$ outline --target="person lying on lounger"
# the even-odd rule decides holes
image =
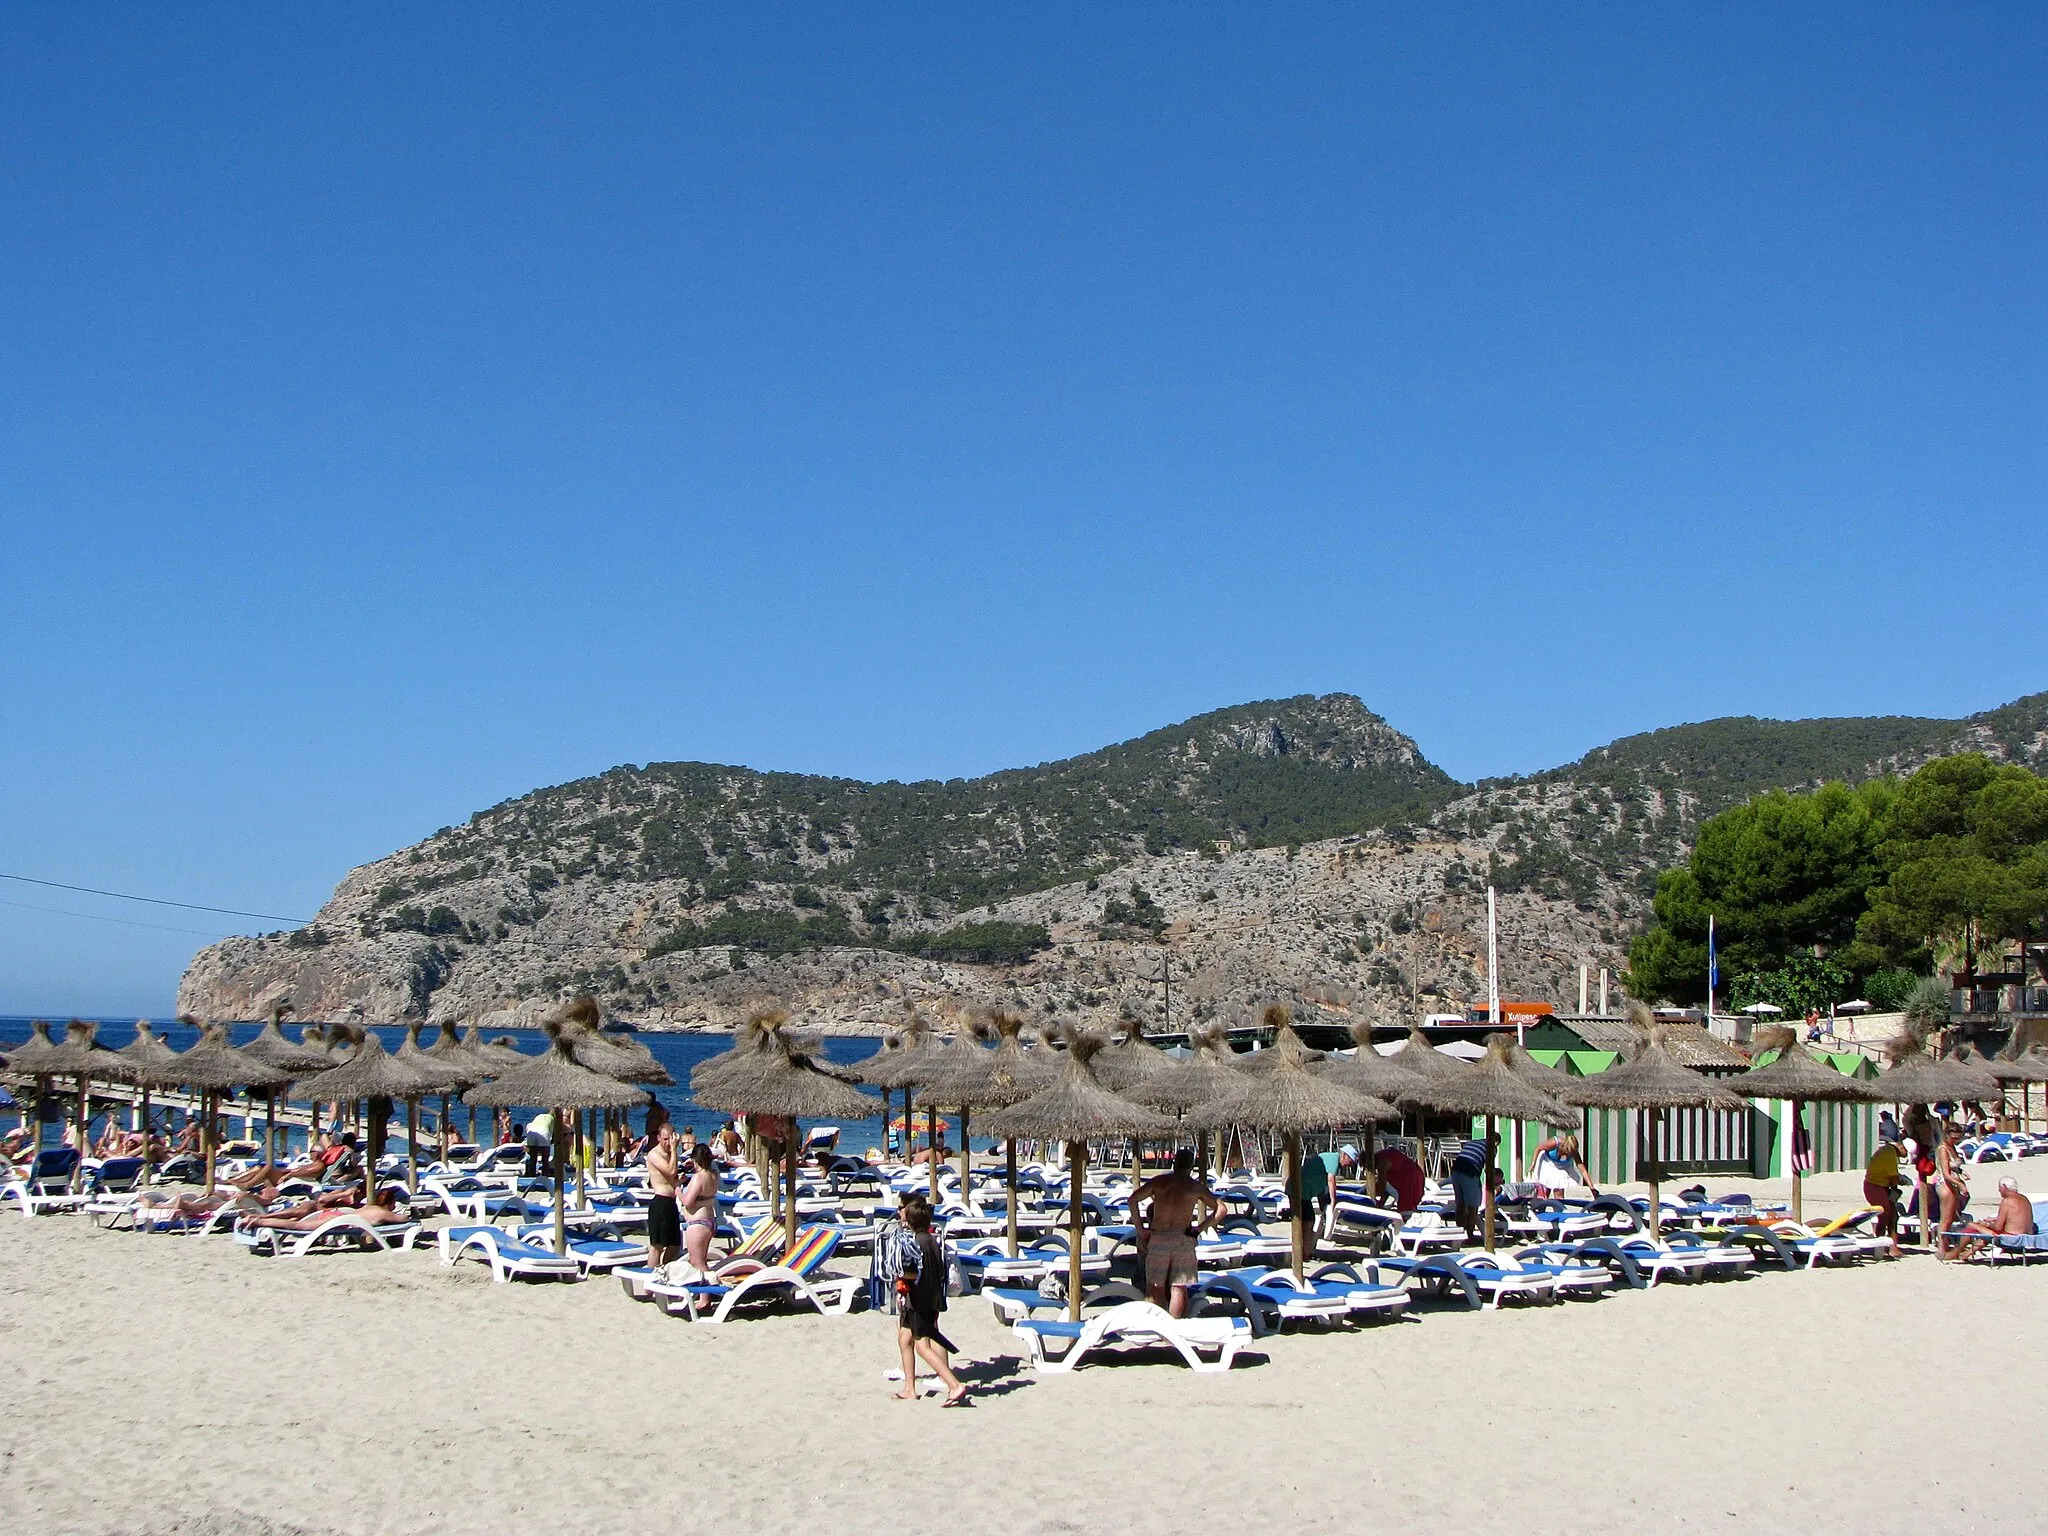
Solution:
[[[2032,1205],[2021,1192],[2013,1178],[2004,1178],[1999,1183],[1999,1209],[1989,1223],[1971,1222],[1963,1228],[1964,1233],[1972,1235],[1960,1240],[1954,1251],[1954,1259],[1965,1260],[1985,1248],[1994,1236],[2030,1236],[2038,1234]]]
[[[312,1231],[335,1214],[334,1208],[319,1199],[283,1211],[255,1217],[244,1222],[245,1229],[269,1228],[290,1231]],[[401,1223],[409,1219],[397,1209],[400,1191],[396,1186],[380,1189],[357,1214],[372,1225],[387,1225]]]
[[[182,1193],[171,1195],[161,1190],[144,1190],[136,1199],[137,1212],[165,1213],[178,1218],[202,1219],[213,1214],[231,1202],[259,1214],[264,1208],[262,1202],[252,1194],[218,1190],[201,1193]]]

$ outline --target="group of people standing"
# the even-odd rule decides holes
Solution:
[[[1988,1223],[1964,1220],[1970,1197],[1968,1164],[1962,1152],[1963,1126],[1953,1120],[1938,1122],[1926,1108],[1915,1108],[1902,1129],[1887,1110],[1879,1119],[1879,1144],[1864,1168],[1864,1200],[1879,1210],[1879,1232],[1890,1239],[1892,1256],[1901,1254],[1898,1235],[1905,1170],[1912,1169],[1915,1191],[1909,1211],[1920,1217],[1923,1233],[1931,1231],[1933,1249],[1942,1260],[1967,1260],[1997,1235],[2025,1236],[2037,1233],[2033,1207],[2010,1177],[1999,1180],[1999,1209]],[[1929,1211],[1918,1210],[1921,1189],[1928,1191]]]

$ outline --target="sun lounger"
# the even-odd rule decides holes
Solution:
[[[1556,1295],[1556,1282],[1547,1276],[1513,1273],[1496,1263],[1466,1264],[1471,1255],[1439,1254],[1416,1258],[1386,1256],[1377,1261],[1377,1267],[1404,1276],[1412,1286],[1421,1286],[1435,1295],[1460,1295],[1471,1309],[1497,1310],[1502,1302],[1511,1297],[1551,1299]]]
[[[1330,1322],[1367,1314],[1393,1314],[1405,1309],[1408,1299],[1404,1288],[1368,1281],[1349,1265],[1326,1265],[1297,1284],[1290,1269],[1263,1269],[1203,1274],[1189,1297],[1204,1312],[1216,1301],[1234,1301],[1251,1324],[1255,1338],[1278,1330],[1285,1322],[1307,1320]]]
[[[452,1268],[464,1256],[488,1263],[495,1281],[505,1284],[515,1278],[540,1279],[580,1279],[585,1271],[575,1258],[553,1253],[552,1249],[520,1241],[493,1225],[469,1225],[438,1228],[437,1241],[441,1265]]]
[[[574,1259],[586,1275],[610,1272],[625,1266],[644,1264],[649,1256],[648,1244],[625,1237],[618,1229],[606,1226],[568,1235],[565,1242],[568,1256]],[[512,1235],[519,1241],[552,1252],[553,1230],[551,1225],[515,1227]]]
[[[1026,1318],[1012,1324],[1012,1331],[1029,1346],[1031,1365],[1045,1373],[1071,1373],[1093,1352],[1111,1348],[1146,1348],[1164,1346],[1175,1350],[1192,1371],[1207,1373],[1227,1371],[1239,1350],[1252,1338],[1252,1325],[1243,1318],[1203,1317],[1177,1319],[1149,1301],[1126,1301],[1086,1316],[1079,1322]]]
[[[25,1218],[49,1212],[73,1211],[82,1208],[91,1197],[86,1193],[73,1191],[72,1184],[79,1165],[78,1152],[67,1148],[52,1148],[38,1151],[25,1174],[8,1181],[0,1191],[0,1201],[11,1199],[17,1202]]]
[[[650,1278],[645,1289],[670,1311],[702,1323],[723,1324],[743,1302],[801,1300],[827,1316],[849,1313],[863,1281],[859,1278],[825,1273],[822,1267],[836,1249],[837,1235],[826,1228],[803,1228],[797,1233],[797,1242],[779,1262],[765,1263],[755,1259],[734,1259],[714,1270],[714,1279],[676,1284]]]
[[[423,1230],[418,1222],[374,1224],[355,1211],[336,1211],[307,1231],[269,1227],[252,1228],[236,1224],[234,1239],[253,1253],[298,1258],[320,1251],[372,1250],[376,1251],[409,1250]]]

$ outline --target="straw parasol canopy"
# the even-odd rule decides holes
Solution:
[[[1052,1081],[1057,1069],[1052,1063],[1026,1054],[1021,1047],[1022,1019],[1000,1011],[971,1022],[970,1031],[975,1041],[996,1041],[994,1050],[975,1048],[959,1053],[956,1067],[930,1087],[930,1102],[958,1107],[962,1114],[963,1195],[972,1195],[965,1182],[968,1141],[966,1116],[970,1110],[1003,1108],[1021,1102]],[[1007,1192],[1006,1225],[1008,1253],[1015,1258],[1017,1246],[1016,1138],[1004,1138]]]
[[[1114,1092],[1127,1095],[1142,1082],[1176,1067],[1177,1061],[1144,1038],[1141,1027],[1133,1022],[1126,1025],[1123,1037],[1107,1047],[1096,1057],[1095,1070],[1097,1079]]]
[[[58,1048],[50,1033],[50,1023],[46,1020],[37,1019],[32,1022],[30,1039],[8,1053],[5,1059],[9,1070],[24,1076],[44,1075],[46,1070],[40,1063]]]
[[[1168,1136],[1176,1129],[1174,1120],[1115,1094],[1097,1079],[1091,1063],[1106,1044],[1100,1035],[1080,1029],[1068,1032],[1066,1059],[1055,1079],[1028,1098],[993,1114],[985,1130],[996,1136],[1066,1142],[1069,1162],[1069,1271],[1067,1281],[1070,1319],[1078,1320],[1081,1306],[1082,1192],[1090,1138],[1115,1135]]]
[[[1977,1064],[1949,1059],[1941,1061],[1927,1054],[1917,1035],[1908,1030],[1887,1043],[1886,1053],[1892,1064],[1875,1082],[1881,1101],[1901,1104],[1928,1105],[1943,1102],[1996,1097],[2000,1091],[1996,1078]]]
[[[1352,1057],[1328,1056],[1315,1070],[1323,1079],[1373,1096],[1402,1108],[1424,1107],[1412,1096],[1418,1080],[1416,1073],[1393,1057],[1380,1054],[1372,1043],[1372,1023],[1358,1020],[1351,1027],[1357,1050]]]
[[[127,1083],[139,1081],[139,1065],[130,1058],[95,1043],[97,1023],[72,1018],[68,1023],[64,1039],[42,1055],[34,1069],[38,1074]]]
[[[692,1087],[698,1101],[712,1108],[751,1115],[773,1115],[787,1118],[866,1119],[874,1109],[874,1102],[837,1076],[827,1073],[783,1035],[787,1017],[779,1012],[758,1016],[756,1044],[744,1053],[734,1053],[734,1065],[716,1078],[708,1093]],[[786,1196],[783,1204],[786,1242],[793,1246],[796,1234],[797,1137],[787,1136],[784,1146]]]
[[[2006,1082],[2017,1080],[2003,1075],[1991,1059],[1976,1052],[1966,1043],[1940,1062],[1961,1085],[1967,1079],[1971,1087],[1959,1087],[1957,1097],[1974,1100],[1999,1097]]]
[[[1634,1057],[1605,1071],[1572,1081],[1565,1093],[1566,1101],[1583,1107],[1654,1112],[1660,1117],[1669,1108],[1741,1109],[1745,1099],[1716,1082],[1678,1063],[1666,1046],[1664,1028],[1640,1001],[1630,1000],[1630,1017],[1645,1038]],[[1659,1188],[1661,1171],[1655,1159],[1648,1156],[1650,1235],[1658,1237],[1660,1221]],[[1645,1152],[1654,1148],[1654,1137],[1645,1135]]]
[[[672,1086],[674,1079],[644,1044],[625,1035],[604,1032],[600,1010],[595,998],[580,995],[550,1015],[553,1021],[562,1025],[573,1055],[580,1064],[620,1080],[656,1086]]]
[[[1187,1118],[1195,1129],[1218,1130],[1240,1125],[1286,1133],[1396,1119],[1401,1115],[1397,1106],[1309,1071],[1310,1053],[1281,1011],[1275,1042],[1268,1053],[1276,1057],[1272,1068],[1254,1076],[1238,1073],[1239,1083],[1231,1094],[1196,1107]]]
[[[486,1075],[497,1075],[522,1066],[532,1061],[534,1057],[517,1049],[514,1038],[506,1034],[493,1042],[482,1039],[480,1026],[472,1024],[464,1031],[461,1042],[463,1049],[472,1056]]]
[[[1540,1062],[1521,1045],[1511,1033],[1499,1036],[1506,1041],[1505,1055],[1508,1068],[1524,1082],[1562,1104],[1569,1102],[1562,1097],[1577,1080],[1572,1074]]]
[[[1134,1102],[1161,1110],[1185,1112],[1232,1095],[1247,1081],[1227,1043],[1227,1030],[1220,1024],[1190,1030],[1191,1056],[1143,1079],[1126,1095]]]
[[[884,1049],[858,1066],[857,1075],[863,1083],[886,1090],[922,1088],[944,1066],[936,1060],[942,1048],[931,1036],[921,1016],[913,1013],[892,1041],[885,1041]]]
[[[326,1070],[334,1065],[333,1058],[325,1051],[313,1045],[294,1042],[284,1035],[280,1026],[285,1009],[275,1009],[257,1037],[240,1048],[246,1055],[289,1074],[301,1074]]]
[[[365,1035],[348,1061],[314,1072],[302,1074],[294,1085],[299,1093],[317,1103],[342,1103],[365,1099],[412,1099],[434,1089],[413,1063],[392,1055],[373,1031]]]
[[[1266,1022],[1275,1029],[1271,1068],[1256,1074],[1239,1073],[1240,1085],[1230,1094],[1194,1109],[1187,1122],[1198,1130],[1221,1130],[1240,1125],[1283,1133],[1287,1180],[1292,1217],[1292,1261],[1298,1282],[1303,1272],[1308,1244],[1305,1201],[1300,1197],[1301,1133],[1307,1130],[1396,1119],[1401,1113],[1393,1104],[1309,1072],[1309,1051],[1289,1023],[1286,1009],[1276,1006],[1266,1011]]]
[[[424,1054],[449,1071],[464,1074],[456,1086],[464,1088],[472,1086],[490,1076],[492,1070],[478,1054],[459,1037],[452,1022],[443,1021],[435,1040],[424,1049]]]
[[[1485,1055],[1456,1074],[1425,1085],[1420,1092],[1430,1107],[1446,1113],[1535,1121],[1560,1129],[1576,1126],[1579,1118],[1565,1104],[1537,1088],[1513,1070],[1507,1053],[1514,1042],[1510,1034],[1498,1033],[1489,1039]]]
[[[779,1010],[764,1010],[751,1015],[736,1031],[727,1050],[698,1063],[689,1074],[689,1087],[692,1097],[706,1103],[705,1095],[717,1092],[720,1083],[728,1077],[744,1071],[749,1057],[764,1048],[772,1030],[781,1027],[787,1016]]]
[[[1384,1059],[1428,1081],[1435,1082],[1456,1079],[1473,1070],[1467,1064],[1433,1048],[1418,1025],[1410,1023],[1407,1041]]]
[[[2003,1053],[1983,1058],[1978,1064],[1991,1072],[2003,1084],[2015,1086],[2044,1082],[2048,1082],[2048,1060],[2039,1055],[2038,1048],[2025,1053]]]
[[[1240,1054],[1234,1064],[1241,1073],[1260,1074],[1276,1069],[1280,1059],[1274,1052],[1282,1033],[1292,1033],[1290,1010],[1285,1005],[1274,1003],[1263,1008],[1261,1024],[1274,1032],[1273,1046]],[[1304,1063],[1322,1061],[1327,1057],[1325,1052],[1309,1048],[1296,1037],[1296,1059]]]
[[[421,1024],[408,1025],[406,1036],[390,1059],[410,1070],[419,1080],[421,1093],[444,1093],[474,1085],[477,1078],[473,1070],[448,1059],[434,1055],[420,1044]]]
[[[203,1178],[208,1189],[212,1185],[215,1153],[212,1097],[241,1088],[273,1089],[290,1082],[290,1075],[234,1048],[229,1042],[225,1025],[205,1025],[198,1041],[184,1052],[174,1054],[168,1061],[142,1067],[142,1082],[158,1086],[183,1086],[198,1090],[202,1097]],[[181,1016],[181,1022],[197,1023],[188,1016]]]
[[[1734,1092],[1754,1099],[1781,1099],[1799,1102],[1876,1102],[1885,1097],[1875,1084],[1851,1077],[1814,1059],[1798,1040],[1796,1031],[1791,1026],[1774,1026],[1758,1032],[1753,1042],[1756,1056],[1774,1050],[1780,1053],[1774,1061],[1726,1080],[1725,1086]]]
[[[138,1020],[135,1029],[135,1038],[127,1045],[119,1048],[119,1052],[142,1068],[161,1066],[178,1055],[166,1042],[164,1037],[153,1032],[146,1020]]]
[[[561,1112],[596,1108],[626,1108],[648,1102],[649,1094],[578,1064],[562,1026],[552,1023],[546,1026],[550,1041],[549,1050],[534,1058],[521,1057],[522,1064],[463,1093],[464,1104],[490,1108],[537,1107],[554,1113],[553,1199],[556,1253],[566,1253],[566,1215],[564,1207]]]

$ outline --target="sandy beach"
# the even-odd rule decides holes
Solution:
[[[2026,1530],[2040,1527],[2041,1431],[2026,1409],[2043,1369],[2048,1271],[1949,1267],[1925,1255],[1839,1272],[1780,1274],[1494,1314],[1438,1311],[1392,1325],[1269,1339],[1227,1376],[1196,1376],[1174,1365],[1118,1365],[1035,1379],[981,1301],[959,1298],[947,1321],[983,1393],[968,1412],[888,1400],[889,1319],[795,1317],[700,1329],[628,1302],[615,1284],[493,1286],[479,1265],[444,1271],[428,1252],[259,1261],[227,1241],[96,1232],[81,1218],[0,1219],[0,1354],[7,1382],[0,1520],[11,1531],[89,1533],[894,1531],[939,1520],[974,1531],[1159,1531],[1275,1525],[1303,1530]],[[1813,1180],[1815,1209],[1847,1197],[1845,1176]],[[1912,1454],[1934,1441],[1951,1448],[1940,1460]]]

